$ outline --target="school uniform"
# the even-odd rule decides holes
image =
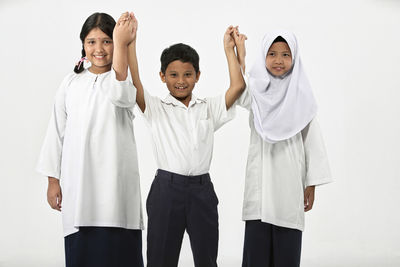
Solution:
[[[52,114],[40,155],[37,170],[43,175],[59,179],[62,190],[62,215],[67,267],[96,266],[142,266],[141,245],[141,231],[143,225],[136,145],[133,130],[133,110],[136,100],[136,90],[128,80],[118,81],[114,70],[99,74],[93,74],[88,69],[79,74],[69,74],[63,81],[57,93]],[[126,245],[125,250],[113,245],[120,242]]]
[[[147,267],[168,267],[177,266],[183,235],[186,229],[189,235],[194,261],[196,267],[208,267],[217,266],[218,234],[218,200],[208,173],[212,156],[214,137],[214,132],[234,117],[234,107],[226,111],[225,95],[202,99],[193,95],[188,107],[169,94],[164,100],[150,95],[145,91],[144,95],[146,106],[143,114],[151,130],[153,141],[153,146],[158,169],[146,202],[148,217],[147,256]]]
[[[248,87],[239,100],[239,104],[249,110],[250,141],[246,171],[246,176],[243,209],[243,219],[246,223],[243,259],[242,267],[254,266],[295,267],[300,265],[302,232],[304,228],[304,189],[308,186],[319,185],[331,182],[331,176],[325,148],[319,126],[316,117],[316,104],[310,87],[301,66],[301,62],[297,52],[297,42],[292,34],[280,31],[265,36],[262,45],[262,53],[250,72],[246,83]],[[284,77],[274,77],[266,70],[265,61],[266,54],[274,39],[281,35],[288,43],[293,55],[293,68]]]

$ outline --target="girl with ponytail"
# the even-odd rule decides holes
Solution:
[[[76,65],[73,72],[65,77],[56,95],[53,111],[39,159],[37,170],[48,178],[48,186],[47,199],[50,206],[62,214],[65,245],[66,267],[74,267],[97,266],[95,267],[143,266],[141,229],[143,228],[137,154],[133,128],[133,109],[136,102],[136,89],[127,78],[127,51],[135,25],[128,20],[120,19],[117,24],[112,17],[104,13],[94,13],[84,22],[80,35],[82,43],[81,59]],[[90,66],[85,68],[84,61],[90,62]]]

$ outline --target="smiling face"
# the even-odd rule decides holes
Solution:
[[[275,76],[281,76],[285,74],[291,69],[292,63],[292,55],[289,47],[287,43],[285,42],[274,42],[270,47],[267,54],[266,59],[266,67],[270,73],[271,73]]]
[[[198,80],[200,76],[200,71],[196,73],[195,69],[191,63],[187,62],[183,62],[179,60],[175,60],[168,64],[165,73],[161,72],[160,73],[161,80],[166,84],[168,89],[173,97],[180,101],[187,106],[191,99],[193,89]]]
[[[85,38],[84,43],[84,48],[86,55],[86,57],[91,63],[90,71],[97,74],[106,72],[111,69],[113,53],[113,42],[111,38],[106,34],[98,28],[93,28]]]

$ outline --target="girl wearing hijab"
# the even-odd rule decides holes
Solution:
[[[312,209],[314,198],[315,186],[331,182],[331,176],[324,144],[316,117],[317,105],[301,61],[296,38],[293,33],[285,31],[275,31],[264,35],[259,56],[248,74],[247,89],[239,100],[239,104],[250,111],[249,122],[251,132],[246,174],[245,190],[243,208],[243,219],[246,223],[242,267],[300,267],[302,233],[304,226],[304,213]],[[245,52],[244,39],[237,31],[235,40],[237,44],[239,61],[244,72]]]

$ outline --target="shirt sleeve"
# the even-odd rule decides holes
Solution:
[[[251,97],[248,86],[248,75],[246,75],[244,76],[246,87],[245,89],[239,98],[237,99],[236,104],[248,110],[250,110],[251,106]]]
[[[149,123],[151,124],[155,115],[156,117],[158,113],[161,108],[161,100],[157,97],[151,95],[146,91],[148,90],[144,90],[145,110],[146,111],[142,112],[139,107],[139,110],[140,112]]]
[[[212,119],[213,124],[214,132],[216,131],[223,125],[234,118],[236,113],[236,101],[227,111],[226,106],[225,93],[221,95],[220,96],[207,98],[207,102],[209,113]]]
[[[102,90],[113,104],[119,107],[126,108],[131,108],[135,106],[136,102],[136,89],[133,85],[129,80],[129,74],[126,79],[127,80],[121,81],[117,80],[115,71],[112,67],[110,74],[100,81],[100,87]]]
[[[302,131],[302,134],[305,152],[306,172],[306,178],[305,185],[308,186],[320,185],[332,182],[332,179],[326,151],[322,136],[319,125],[315,117]]]
[[[37,171],[42,174],[49,177],[53,177],[59,179],[61,174],[61,162],[63,143],[66,123],[67,121],[67,115],[65,105],[65,98],[66,90],[74,74],[66,76],[61,84],[56,94],[55,100],[50,120],[48,126],[43,145],[42,146],[37,166]]]

